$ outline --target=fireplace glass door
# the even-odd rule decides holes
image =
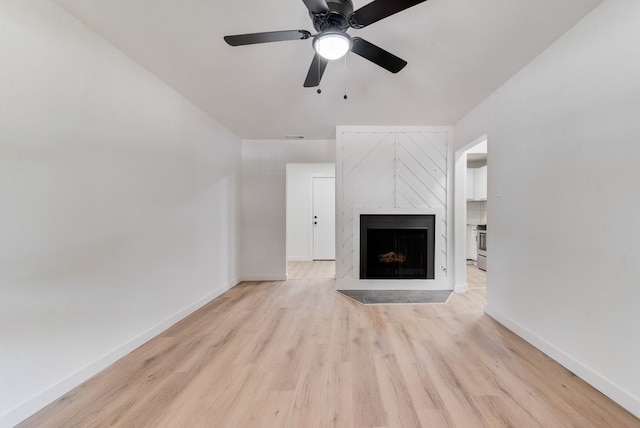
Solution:
[[[434,225],[435,221],[434,216],[424,215],[361,215],[360,279],[434,279],[434,250],[435,242]]]

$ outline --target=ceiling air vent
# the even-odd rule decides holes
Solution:
[[[284,139],[289,140],[301,140],[305,138],[303,135],[284,135]]]

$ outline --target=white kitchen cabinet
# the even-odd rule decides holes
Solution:
[[[469,200],[473,200],[474,198],[474,168],[467,168],[466,185],[466,199]]]
[[[487,200],[487,194],[488,196],[487,187],[487,165],[479,168],[474,168],[474,187],[474,200]]]
[[[466,200],[475,200],[473,201],[487,200],[487,165],[479,168],[467,168],[466,195]]]

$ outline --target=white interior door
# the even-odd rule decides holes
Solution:
[[[331,177],[313,177],[313,260],[335,260],[335,178]]]

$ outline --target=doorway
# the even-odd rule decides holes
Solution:
[[[287,279],[322,278],[335,278],[335,163],[298,163],[286,165],[286,234]]]
[[[455,179],[454,214],[455,248],[454,254],[455,260],[455,292],[463,292],[471,288],[477,288],[478,277],[486,278],[486,263],[487,257],[486,248],[479,253],[478,248],[479,231],[487,235],[488,211],[488,141],[487,136],[483,136],[466,145],[455,153]],[[481,273],[473,278],[468,278],[470,270],[475,273],[479,268]]]

